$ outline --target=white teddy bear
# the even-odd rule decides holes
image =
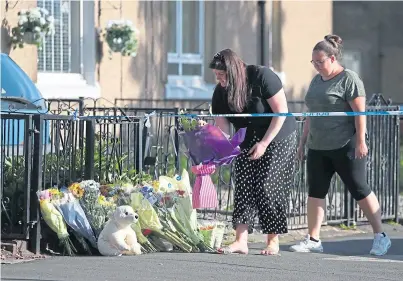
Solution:
[[[137,240],[136,232],[131,228],[131,224],[138,222],[138,215],[134,211],[131,206],[124,205],[117,208],[112,215],[101,232],[98,241],[98,249],[101,255],[108,256],[135,255],[141,255],[141,247]]]

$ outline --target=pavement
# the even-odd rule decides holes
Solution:
[[[259,236],[250,238],[257,239],[250,243],[250,255],[187,254],[183,253],[159,253],[143,255],[135,257],[108,257],[92,256],[70,257],[54,257],[17,264],[1,265],[1,280],[8,281],[34,281],[60,281],[64,280],[91,281],[149,280],[178,281],[216,280],[223,281],[266,280],[286,281],[301,280],[305,281],[340,280],[346,281],[365,280],[402,280],[403,272],[403,226],[385,224],[385,230],[392,239],[392,246],[388,254],[382,257],[375,257],[368,254],[371,246],[373,237],[368,226],[359,227],[355,230],[340,229],[331,235],[332,230],[322,237],[325,252],[320,254],[306,253],[293,253],[288,251],[288,246],[292,244],[291,240],[282,240],[281,252],[280,256],[262,256],[258,254],[264,245],[259,240]]]

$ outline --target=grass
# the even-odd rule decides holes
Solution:
[[[400,224],[392,220],[389,220],[385,223],[392,226],[399,226]]]
[[[354,224],[350,226],[348,226],[343,223],[344,224],[340,224],[339,227],[343,230],[356,230],[357,228],[358,227]]]

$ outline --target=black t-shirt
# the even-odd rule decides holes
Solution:
[[[252,91],[250,99],[246,107],[242,113],[273,113],[273,112],[267,100],[275,95],[283,87],[280,79],[270,68],[262,66],[247,65],[248,86]],[[233,124],[236,130],[243,128],[247,128],[247,130],[244,142],[240,145],[242,149],[252,144],[253,136],[256,135],[259,139],[263,138],[271,123],[272,117],[227,117],[228,121]],[[212,97],[212,114],[232,114],[236,113],[231,110],[228,104],[227,93],[226,89],[219,84],[217,84]],[[273,141],[278,141],[287,137],[296,130],[296,121],[295,117],[287,117],[282,127],[276,136]]]

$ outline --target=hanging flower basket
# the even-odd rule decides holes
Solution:
[[[36,7],[26,10],[22,10],[18,12],[19,20],[17,26],[12,28],[12,43],[14,50],[17,46],[23,49],[24,43],[29,44],[36,45],[40,48],[43,42],[44,36],[54,34],[54,19],[45,8]]]
[[[23,36],[23,41],[27,44],[35,44],[36,42],[35,38],[35,34],[32,32],[25,32]]]
[[[123,20],[112,20],[114,21],[109,21],[105,32],[104,37],[109,47],[109,53],[120,53],[124,56],[130,56],[134,57],[137,55],[138,41],[138,36],[139,32],[133,25],[131,21]]]

